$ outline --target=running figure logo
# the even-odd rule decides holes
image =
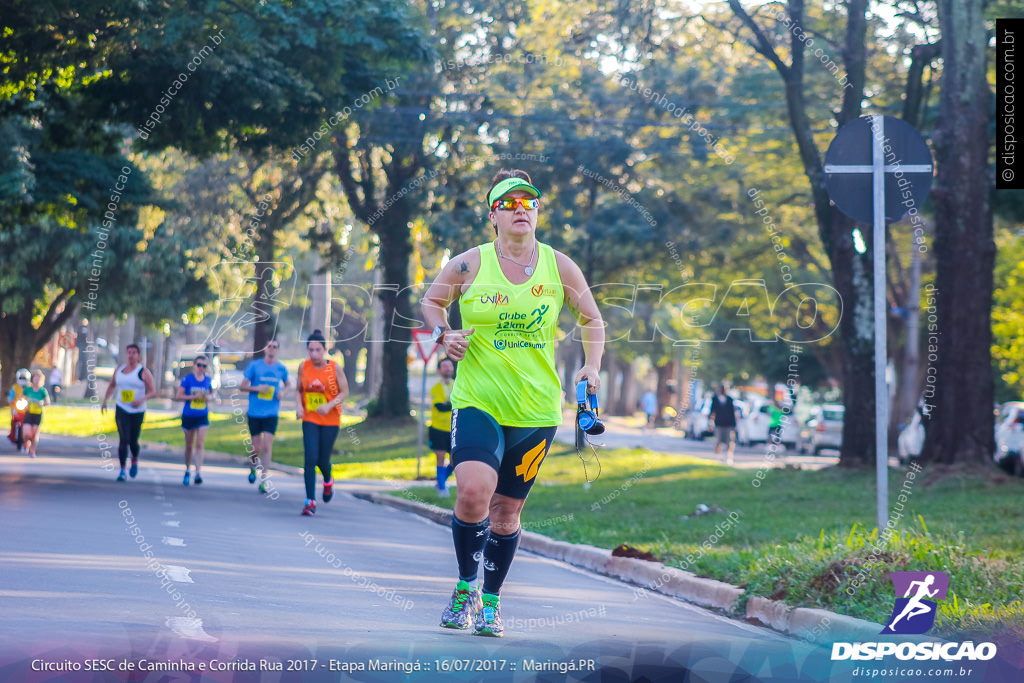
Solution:
[[[892,614],[887,625],[880,634],[924,634],[933,626],[937,610],[937,603],[927,598],[943,600],[947,597],[949,578],[944,572],[894,572],[890,574],[897,596]]]

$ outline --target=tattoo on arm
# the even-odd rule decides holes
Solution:
[[[464,274],[469,272],[469,268],[465,261],[461,261],[460,264],[459,272],[460,274]]]

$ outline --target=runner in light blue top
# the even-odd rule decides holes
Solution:
[[[284,364],[276,359],[280,344],[272,339],[264,350],[264,357],[251,361],[245,370],[241,390],[250,394],[247,414],[250,434],[250,464],[249,483],[255,483],[258,469],[260,473],[259,493],[268,494],[268,470],[271,462],[273,440],[277,426],[282,393],[288,385],[288,372]]]

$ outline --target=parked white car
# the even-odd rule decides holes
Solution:
[[[1018,476],[1024,476],[1024,428],[1024,402],[1009,402],[1002,405],[997,418],[996,431],[996,447],[994,458],[996,464],[1008,472]]]
[[[817,456],[823,449],[841,449],[845,407],[841,405],[825,405],[815,409],[813,416],[806,424],[801,432],[800,451],[804,453],[812,452]]]
[[[708,397],[702,401],[699,407],[686,411],[684,421],[684,437],[690,439],[701,440],[706,437],[713,435],[713,431],[710,426],[710,411],[711,399]]]
[[[900,433],[897,440],[898,450],[898,459],[903,464],[907,464],[912,459],[919,457],[922,450],[925,437],[925,429],[919,412],[915,410],[911,421]]]
[[[771,417],[771,404],[767,402],[762,402],[753,405],[749,413],[745,415],[738,425],[738,443],[742,445],[751,445],[770,442],[771,437],[770,433]],[[786,447],[795,449],[799,440],[799,427],[795,415],[783,415],[781,436],[780,440]]]

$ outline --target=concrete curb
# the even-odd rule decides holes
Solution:
[[[638,586],[634,593],[634,600],[645,599],[647,591],[668,595],[702,606],[720,610],[734,617],[744,589],[716,580],[698,577],[692,573],[662,564],[631,558],[612,556],[609,550],[587,545],[557,541],[537,533],[523,530],[521,544],[523,549]],[[744,617],[788,635],[824,645],[839,641],[874,640],[882,629],[882,625],[814,608],[792,608],[783,602],[752,596],[747,602]],[[354,497],[378,504],[382,504],[425,517],[445,526],[450,525],[451,511],[437,506],[378,493],[356,492]]]

